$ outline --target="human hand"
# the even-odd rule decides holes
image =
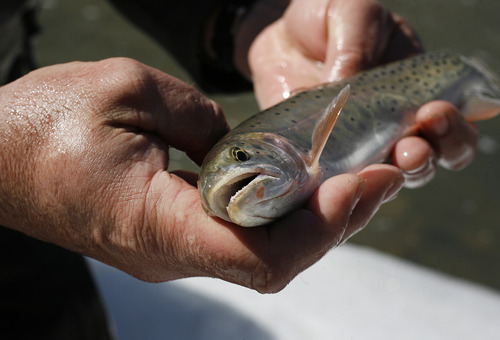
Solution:
[[[218,106],[181,81],[134,61],[123,59],[110,59],[94,63],[74,63],[54,66],[38,70],[0,89],[0,160],[0,223],[35,237],[98,259],[141,279],[149,281],[161,281],[192,276],[207,276],[216,277],[264,292],[278,291],[299,273],[365,225],[383,201],[391,198],[401,188],[402,178],[399,169],[386,165],[375,165],[364,170],[358,175],[348,174],[335,177],[325,182],[303,208],[266,227],[244,228],[208,216],[202,209],[199,192],[193,184],[196,176],[186,172],[168,173],[168,148],[172,146],[184,151],[199,163],[207,150],[228,129],[224,117]]]
[[[249,72],[252,78],[257,99],[261,107],[268,107],[286,98],[297,89],[313,87],[326,82],[338,80],[352,75],[364,69],[411,56],[422,51],[421,43],[407,22],[400,16],[391,12],[375,0],[355,0],[349,1],[329,0],[295,1],[291,2],[283,16],[257,35],[248,53]],[[465,121],[454,108],[441,102],[428,104],[420,110],[417,119],[421,136],[405,138],[398,143],[393,154],[393,163],[405,171],[406,187],[421,187],[432,179],[436,171],[436,162],[450,169],[459,169],[472,161],[477,137],[477,130]],[[441,132],[442,128],[435,117],[442,115],[449,126],[445,134]]]

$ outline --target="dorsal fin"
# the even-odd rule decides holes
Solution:
[[[309,166],[314,168],[318,167],[321,154],[324,148],[334,126],[341,111],[345,104],[350,93],[350,85],[348,84],[338,94],[327,107],[315,124],[312,136],[312,145],[310,155]]]

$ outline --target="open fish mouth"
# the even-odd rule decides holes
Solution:
[[[220,214],[225,217],[226,220],[230,221],[227,209],[229,205],[237,196],[240,193],[251,183],[259,177],[267,175],[263,175],[259,172],[250,172],[236,176],[231,179],[219,188],[217,194],[217,200],[215,203],[214,210],[217,210],[217,214]]]

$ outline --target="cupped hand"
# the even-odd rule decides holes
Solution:
[[[390,11],[375,0],[312,0],[310,1],[291,1],[283,16],[270,25],[259,34],[253,42],[249,50],[248,60],[250,73],[258,102],[261,107],[269,107],[287,98],[295,91],[319,85],[326,82],[338,80],[378,65],[412,56],[424,51],[416,34],[402,17]],[[450,169],[458,169],[473,161],[477,132],[474,126],[465,122],[456,109],[440,101],[428,104],[420,110],[417,116],[419,135],[402,139],[396,146],[393,156],[393,163],[405,171],[406,187],[418,187],[427,183],[434,177],[437,162]],[[250,21],[242,24],[243,31]],[[447,131],[442,132],[444,123]]]
[[[330,249],[341,243],[365,225],[381,204],[395,195],[403,183],[401,171],[390,165],[377,165],[367,168],[358,175],[348,174],[335,177],[325,182],[303,208],[268,226],[247,229],[210,217],[203,211],[198,190],[193,184],[196,175],[186,172],[168,173],[168,148],[174,147],[183,151],[199,163],[209,148],[228,128],[223,114],[218,106],[184,83],[159,71],[128,59],[109,59],[100,62],[62,64],[38,70],[0,89],[1,114],[0,143],[0,223],[35,237],[98,259],[141,279],[149,281],[162,281],[193,276],[209,276],[219,278],[264,292],[274,292],[281,289],[300,272],[315,262]]]

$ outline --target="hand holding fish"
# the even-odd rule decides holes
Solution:
[[[339,80],[378,65],[406,58],[423,51],[422,45],[416,34],[402,17],[390,11],[375,0],[360,0],[348,1],[330,0],[328,1],[292,1],[283,16],[262,32],[251,46],[249,57],[250,68],[257,98],[261,106],[266,108],[287,98],[294,92],[330,81]],[[416,117],[420,127],[420,137],[405,139],[396,145],[396,151],[393,156],[394,163],[405,171],[406,187],[418,187],[427,183],[434,177],[437,162],[451,169],[461,168],[473,160],[477,132],[473,125],[466,123],[455,109],[442,103],[431,103]],[[435,116],[446,116],[441,122],[445,121],[450,128],[446,137],[440,133]],[[469,150],[465,153],[456,152],[457,150]]]
[[[392,199],[403,185],[403,175],[398,166],[376,164],[358,170],[357,174],[341,174],[324,180],[318,189],[311,192],[304,204],[287,215],[261,228],[244,228],[209,216],[203,210],[199,192],[194,185],[197,175],[185,172],[168,173],[170,146],[181,150],[199,164],[208,151],[229,130],[221,108],[182,81],[129,59],[108,59],[97,63],[73,63],[43,68],[0,88],[0,224],[102,261],[141,279],[160,282],[190,276],[211,276],[265,292],[278,292],[299,273],[311,265],[331,249],[343,242],[365,225],[383,202]],[[455,108],[442,103],[439,110],[423,108],[416,114],[422,121],[421,133],[428,137],[434,149],[450,166],[461,166],[470,157],[456,162],[461,154],[454,141],[456,132],[470,131],[467,124],[455,120]],[[418,140],[423,146],[418,157],[408,157],[404,154],[416,151],[415,143],[408,149],[401,144],[396,145],[396,161],[399,167],[412,170],[411,159],[427,159],[434,157],[428,143]],[[243,149],[234,148],[223,154],[239,161],[247,160],[248,156]],[[226,195],[219,200],[228,204],[233,198]],[[264,78],[255,78],[261,85]]]
[[[184,172],[168,173],[168,148],[172,146],[184,151],[195,161],[200,162],[208,150],[228,129],[224,116],[218,106],[188,85],[159,71],[127,59],[110,59],[94,63],[70,63],[40,69],[0,89],[1,114],[0,145],[1,156],[0,169],[0,224],[100,260],[144,280],[159,281],[192,276],[212,276],[253,288],[262,292],[273,292],[281,289],[297,274],[312,264],[326,252],[363,226],[382,202],[392,197],[402,185],[401,173],[394,167],[376,165],[356,175],[348,174],[332,178],[315,194],[306,207],[295,212],[269,227],[256,229],[243,228],[208,216],[202,208],[198,190],[192,185],[197,175]]]

